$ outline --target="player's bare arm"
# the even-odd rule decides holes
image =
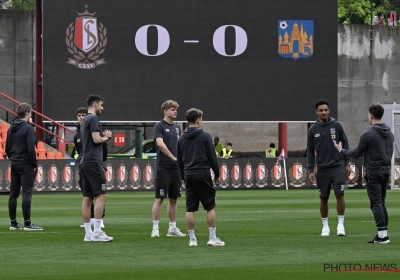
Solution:
[[[165,144],[162,138],[158,137],[160,138],[156,138],[156,142],[158,146],[162,153],[169,157],[172,161],[176,163],[177,161],[176,157],[171,153]]]
[[[94,143],[99,144],[101,144],[109,140],[112,136],[112,132],[108,130],[105,130],[103,134],[105,135],[103,136],[101,136],[99,131],[92,132],[92,136]]]

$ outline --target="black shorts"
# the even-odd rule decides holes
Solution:
[[[156,168],[155,189],[155,198],[176,198],[181,197],[181,191],[182,183],[178,169],[166,169]]]
[[[317,169],[316,179],[317,183],[318,190],[320,194],[320,198],[329,198],[330,194],[331,187],[334,189],[335,195],[344,195],[344,191],[347,178],[346,177],[346,173],[345,164],[325,169]]]
[[[88,162],[81,165],[81,173],[83,176],[83,185],[82,192],[84,197],[94,197],[100,194],[106,194],[106,182],[105,173],[101,163],[93,162]]]
[[[204,210],[210,210],[214,208],[216,204],[215,201],[215,196],[216,192],[213,186],[212,178],[210,174],[204,174],[199,175],[191,175],[185,176],[186,190],[186,212],[194,212],[198,210],[199,206],[199,202],[201,202],[203,206]]]

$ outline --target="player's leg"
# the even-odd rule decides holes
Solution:
[[[210,174],[205,174],[203,175],[196,175],[197,182],[195,188],[198,196],[204,208],[207,212],[206,217],[206,221],[208,225],[209,229],[209,240],[206,245],[213,246],[224,246],[225,242],[221,241],[216,235],[216,214],[215,210],[216,202],[215,203],[216,192]]]
[[[165,198],[165,189],[164,170],[158,168],[156,169],[155,184],[155,199],[153,204],[152,211],[153,228],[151,233],[151,237],[159,237],[159,221],[161,216],[163,199]]]
[[[35,175],[33,167],[27,164],[22,164],[21,166],[23,169],[20,174],[21,174],[22,197],[22,207],[24,219],[24,230],[33,231],[40,231],[44,229],[31,223],[31,213],[32,193],[34,185]]]
[[[336,198],[336,208],[338,216],[337,235],[340,236],[345,236],[344,220],[345,210],[345,204],[344,193],[346,181],[347,179],[345,166],[341,165],[332,169],[332,183]]]
[[[194,183],[190,175],[185,178],[186,180],[186,224],[189,236],[189,246],[197,246],[197,239],[195,235],[195,219],[194,212],[198,211],[199,204],[199,200],[196,193],[194,189]]]
[[[83,165],[81,165],[80,168],[80,173],[81,189],[83,197],[82,206],[82,212],[83,226],[85,229],[85,234],[84,241],[91,241],[91,237],[93,233],[90,221],[91,206],[93,202],[94,196],[90,183],[91,182],[87,180]]]
[[[178,169],[171,169],[166,172],[164,177],[166,189],[165,190],[165,195],[168,195],[168,199],[167,212],[169,220],[169,227],[168,231],[167,236],[180,237],[184,237],[187,235],[182,233],[176,225],[177,207],[177,200],[181,195],[181,188],[182,184],[179,173]]]
[[[390,241],[386,234],[387,227],[386,226],[386,219],[385,214],[382,203],[382,191],[383,175],[372,175],[368,174],[364,177],[367,183],[367,192],[370,202],[370,207],[374,216],[375,221],[378,233],[372,241],[369,241],[369,243],[377,243],[386,244],[390,242]]]
[[[16,218],[17,202],[17,198],[19,197],[21,186],[21,177],[17,169],[18,164],[17,166],[11,166],[11,180],[9,197],[8,202],[9,215],[11,223],[10,228],[10,230],[22,230],[22,228],[18,223]]]
[[[90,184],[93,194],[96,198],[95,209],[94,208],[95,216],[94,227],[94,231],[91,237],[91,241],[101,241],[106,242],[114,240],[112,237],[106,235],[101,229],[101,218],[107,198],[106,189],[106,181],[104,171],[100,163],[84,163],[83,166],[85,184],[87,182]]]
[[[320,213],[323,226],[321,236],[329,236],[330,232],[330,230],[328,220],[328,211],[329,213],[328,203],[330,194],[331,184],[331,178],[329,174],[328,169],[318,169],[318,173],[316,175],[317,186],[320,196]]]

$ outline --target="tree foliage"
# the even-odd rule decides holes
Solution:
[[[393,7],[397,8],[396,9],[398,13],[400,9],[400,0],[338,0],[338,22],[345,24],[371,24],[371,18],[379,12],[382,12],[387,18],[387,14],[391,9]],[[371,13],[371,6],[372,8],[372,16]]]
[[[12,10],[35,10],[36,5],[36,1],[34,0],[10,0],[12,1],[4,0],[0,0],[0,5],[2,1],[3,2],[6,4],[7,9]]]

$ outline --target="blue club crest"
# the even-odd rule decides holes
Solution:
[[[288,58],[292,58],[296,60],[300,58],[308,58],[312,56],[314,50],[313,46],[314,34],[314,20],[278,20],[278,52],[281,57]]]

